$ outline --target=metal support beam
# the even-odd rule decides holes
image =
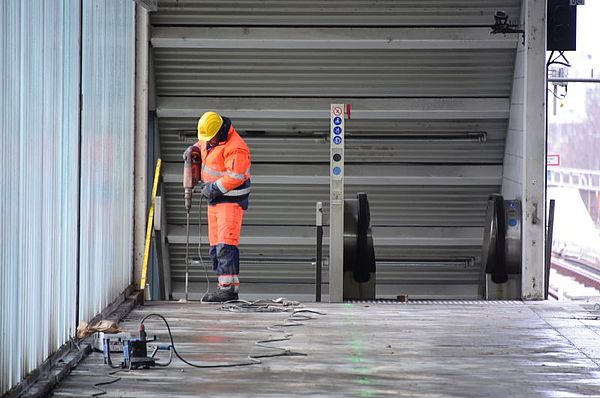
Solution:
[[[373,228],[373,238],[376,243],[377,247],[408,247],[421,246],[430,247],[435,246],[450,247],[480,247],[483,242],[483,228],[479,227],[379,227]],[[240,239],[240,245],[258,245],[299,246],[314,247],[315,243],[314,226],[244,226],[244,233]],[[179,225],[169,225],[167,241],[172,244],[186,244],[186,227]],[[329,246],[329,226],[324,226],[323,246]],[[198,245],[198,235],[193,233],[190,237],[190,244]],[[204,234],[202,238],[202,245],[208,244],[208,237]]]
[[[148,54],[149,26],[148,11],[138,5],[136,9],[136,54],[135,99],[135,131],[134,154],[135,163],[134,170],[134,284],[139,285],[141,278],[141,272],[144,250],[146,227],[147,198],[148,194],[147,180],[148,176],[147,164],[148,160],[147,146],[148,142]]]
[[[293,245],[313,247],[315,243],[314,234],[314,228],[311,226],[304,227],[300,226],[250,226],[244,226],[244,233],[240,238],[240,245],[261,245],[265,244],[279,246],[286,246]],[[168,242],[172,244],[186,244],[186,227],[182,225],[168,225]],[[189,239],[190,245],[197,245],[199,240],[198,234],[191,234]],[[323,242],[324,246],[329,244],[328,231],[328,227],[324,227],[325,238]],[[205,233],[201,235],[202,245],[208,245],[208,237]]]
[[[371,50],[376,49],[399,50],[422,50],[435,49],[443,50],[466,49],[516,49],[518,37],[514,35],[490,35],[490,29],[485,27],[435,28],[283,28],[183,27],[157,27],[153,30],[151,42],[154,48],[262,49],[292,49]]]
[[[596,78],[548,78],[548,82],[551,83],[600,83],[600,79]]]
[[[524,213],[523,228],[523,247],[522,298],[528,300],[542,300],[544,295],[545,220],[545,174],[546,156],[545,152],[546,90],[546,77],[543,72],[545,65],[546,35],[545,19],[546,15],[546,1],[534,0],[524,0],[524,7],[526,38],[524,66],[524,123],[523,146],[523,209]]]
[[[330,104],[330,162],[329,173],[330,199],[329,207],[330,222],[329,269],[329,303],[338,303],[343,301],[344,259],[344,188],[345,164],[344,143],[345,111],[346,105],[342,103]]]
[[[166,202],[163,189],[161,189],[161,195],[156,197],[155,202],[154,233],[154,243],[157,255],[158,272],[160,295],[159,299],[162,300],[169,299],[169,295],[171,294],[171,285],[170,260],[169,249],[166,236],[167,232],[167,219]]]
[[[547,174],[547,182],[549,186],[553,186],[575,188],[581,190],[595,192],[600,192],[600,171],[583,169],[578,169],[558,167],[553,167],[548,169]]]
[[[217,109],[235,120],[239,118],[252,119],[327,119],[329,115],[328,111],[330,103],[343,103],[342,99],[314,98],[257,98],[251,97],[231,98],[209,97],[158,97],[157,111],[158,117],[197,117],[207,110]],[[392,119],[397,120],[415,119],[436,120],[485,119],[506,119],[509,115],[509,100],[504,98],[402,98],[391,99],[352,99],[352,120]]]

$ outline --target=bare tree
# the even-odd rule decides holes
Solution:
[[[600,86],[593,83],[586,93],[586,108],[587,118],[581,122],[575,123],[551,123],[549,126],[549,134],[548,143],[549,153],[559,153],[561,156],[561,166],[565,167],[596,170],[600,170],[600,158],[599,154],[600,146]]]

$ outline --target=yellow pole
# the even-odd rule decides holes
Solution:
[[[151,203],[148,216],[146,236],[141,279],[140,286],[140,290],[144,291],[146,285],[148,264],[150,252],[152,234],[153,230],[154,216],[155,200],[157,193],[160,176],[161,166],[161,159],[159,158],[156,165],[152,192]]]

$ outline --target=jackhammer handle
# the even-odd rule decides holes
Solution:
[[[184,162],[183,179],[183,187],[192,189],[200,181],[201,175],[201,156],[200,149],[194,145],[192,145],[186,149],[183,155]]]

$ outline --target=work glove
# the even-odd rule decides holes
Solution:
[[[199,150],[195,145],[191,145],[184,151],[183,156],[183,160],[186,161],[192,154],[192,152],[197,151],[199,152]]]
[[[212,183],[207,183],[202,186],[201,191],[201,195],[202,195],[208,199],[209,201],[214,199],[222,195],[223,194],[214,182],[210,182]]]

